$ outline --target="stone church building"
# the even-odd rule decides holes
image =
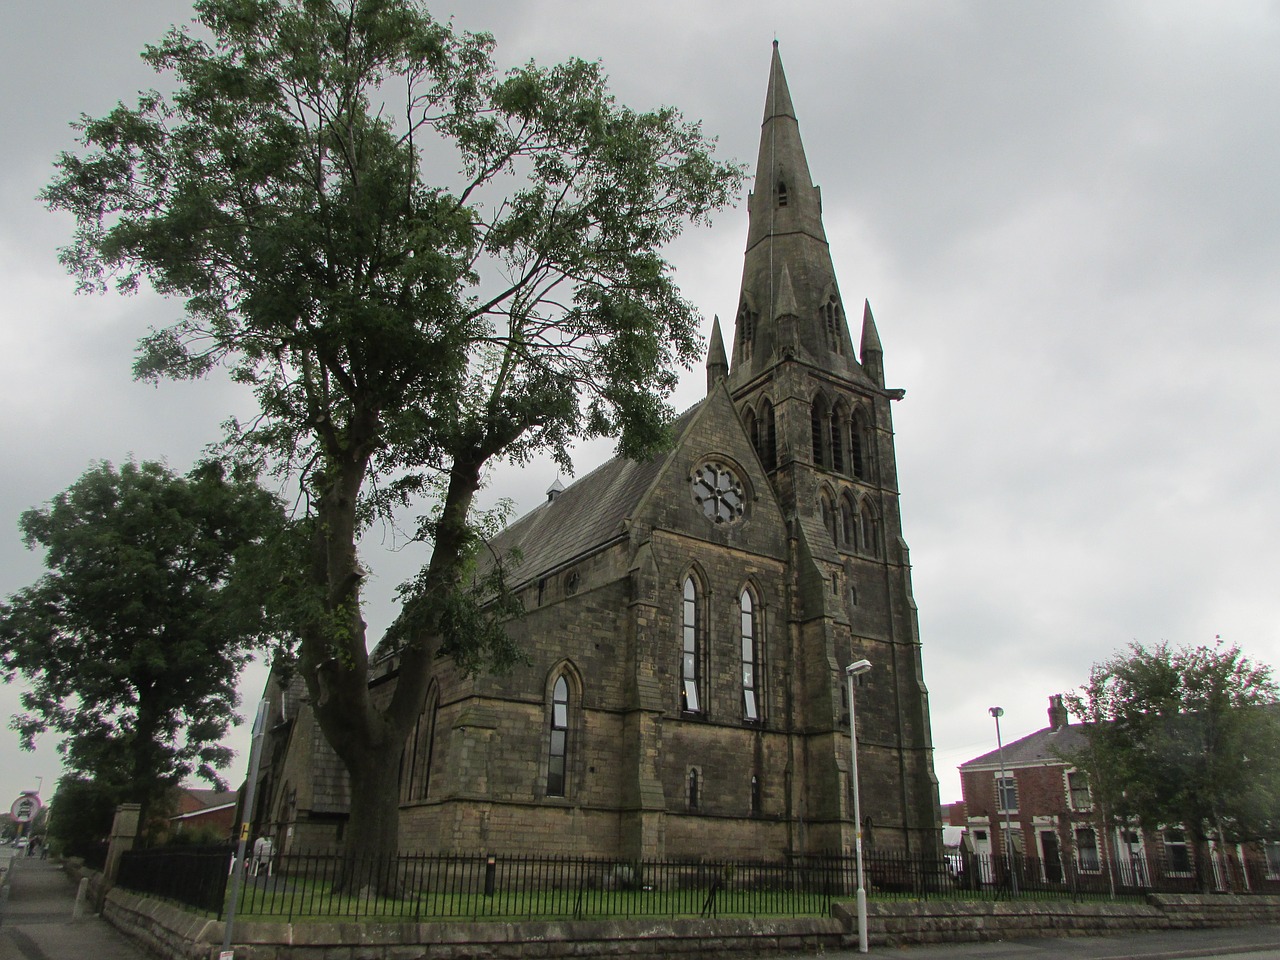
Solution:
[[[904,393],[885,386],[882,346],[869,307],[862,308],[856,342],[837,281],[776,41],[771,64],[731,353],[726,353],[718,318],[707,355],[707,396],[677,420],[672,451],[646,463],[611,459],[511,525],[492,543],[499,556],[517,548],[521,557],[511,576],[528,612],[509,627],[532,662],[508,675],[462,679],[443,662],[402,763],[401,848],[434,852],[547,853],[629,859],[690,855],[777,860],[801,854],[851,852],[855,841],[845,666],[862,658],[872,663],[855,694],[864,837],[869,848],[935,856],[940,850],[939,810],[917,620],[900,512],[890,404]],[[285,690],[270,684],[279,723],[271,736],[257,817],[260,831],[277,833],[277,849],[312,848],[336,840],[347,817],[344,774],[307,711],[300,683]],[[370,686],[389,690],[396,664],[386,660],[375,667]]]

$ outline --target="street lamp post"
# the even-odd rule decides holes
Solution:
[[[860,953],[868,953],[867,910],[863,866],[863,829],[860,807],[854,678],[871,670],[871,663],[864,659],[849,664],[846,669],[849,705],[849,722],[851,745],[851,776],[853,793],[855,828],[855,844],[857,879],[856,904]]]
[[[989,713],[995,721],[1000,771],[1000,780],[996,791],[998,808],[1003,806],[1005,823],[1004,836],[1004,844],[1012,891],[1015,896],[1018,892],[1017,873],[1014,863],[1012,839],[1008,804],[1004,802],[1004,792],[1006,776],[1003,758],[1003,750],[1000,729],[1000,718],[1004,712],[1002,707],[994,706],[989,709]]]

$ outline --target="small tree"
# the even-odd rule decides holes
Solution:
[[[279,502],[249,479],[227,476],[218,464],[204,463],[182,478],[157,463],[126,463],[118,472],[109,464],[95,465],[47,507],[24,512],[19,523],[29,547],[45,547],[47,574],[0,605],[0,659],[7,682],[19,672],[33,687],[20,697],[26,712],[11,721],[26,749],[33,749],[35,736],[51,728],[64,736],[59,746],[68,768],[120,799],[150,807],[170,788],[191,774],[221,786],[217,771],[228,765],[232,752],[217,742],[225,735],[237,704],[236,681],[252,645],[266,639],[260,553],[285,520]]]
[[[63,260],[86,288],[101,289],[112,276],[127,291],[146,279],[161,292],[186,298],[187,318],[145,340],[137,375],[191,377],[224,362],[257,393],[261,413],[250,425],[233,424],[229,442],[273,462],[303,489],[310,549],[290,583],[301,622],[300,666],[319,724],[350,774],[354,817],[344,840],[348,859],[393,856],[398,846],[398,760],[423,705],[435,657],[447,654],[465,671],[509,664],[515,655],[497,621],[512,605],[481,606],[501,584],[472,584],[481,533],[472,503],[490,463],[549,451],[568,468],[567,444],[575,437],[617,435],[624,455],[646,456],[666,444],[675,367],[698,355],[696,311],[679,295],[659,248],[735,194],[742,171],[712,159],[710,143],[671,108],[640,114],[615,104],[598,65],[580,60],[497,72],[488,35],[457,34],[412,0],[201,0],[195,8],[212,44],[177,29],[143,56],[175,79],[173,99],[154,94],[79,125],[86,156],[63,155],[44,198],[77,218],[77,233]],[[434,502],[415,534],[433,545],[430,564],[406,591],[406,604],[387,645],[399,653],[398,685],[384,708],[370,701],[357,539],[363,528],[424,493]]]
[[[1200,844],[1211,837],[1223,842],[1242,842],[1280,834],[1280,710],[1277,687],[1268,666],[1251,662],[1237,647],[1219,644],[1172,649],[1163,643],[1150,648],[1134,643],[1127,651],[1093,667],[1088,684],[1064,698],[1071,712],[1084,721],[1088,747],[1073,760],[1086,770],[1106,772],[1094,778],[1093,786],[1109,815],[1154,829],[1165,826],[1184,826]]]

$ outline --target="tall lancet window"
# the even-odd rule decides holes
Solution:
[[[557,679],[553,689],[549,750],[549,759],[546,796],[562,797],[566,796],[566,774],[567,742],[569,726],[569,692],[566,678],[562,675]]]
[[[777,187],[777,198],[778,206],[783,207],[788,206],[788,193],[785,181],[779,179]]]
[[[682,678],[680,694],[682,712],[698,713],[702,710],[700,698],[700,666],[701,654],[699,632],[701,620],[697,585],[693,577],[689,576],[684,580],[682,627]]]
[[[742,360],[750,360],[753,353],[754,337],[757,315],[744,304],[740,310],[738,321],[740,356]]]
[[[825,332],[830,349],[837,354],[841,353],[842,338],[841,333],[841,316],[840,307],[836,298],[833,294],[821,308],[820,312]]]
[[[758,449],[763,463],[766,469],[771,470],[776,469],[777,465],[776,438],[776,423],[774,407],[768,399],[764,399],[761,404],[760,415],[760,445]]]
[[[865,429],[860,414],[856,414],[851,422],[850,451],[850,456],[853,476],[857,479],[864,480],[868,479],[867,462],[865,453],[864,442]]]
[[[744,589],[740,598],[741,623],[743,710],[744,720],[757,722],[760,718],[758,699],[758,673],[759,667],[758,624],[754,601],[750,591]]]

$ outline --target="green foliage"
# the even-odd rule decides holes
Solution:
[[[126,800],[147,804],[190,774],[219,784],[217,771],[227,766],[232,753],[220,744],[237,706],[236,680],[252,645],[266,641],[270,621],[264,616],[260,553],[285,522],[279,502],[252,481],[228,472],[214,462],[199,465],[183,478],[158,463],[129,463],[117,471],[108,463],[97,464],[46,507],[24,512],[19,523],[29,548],[44,547],[47,574],[0,605],[0,664],[7,682],[19,673],[32,687],[20,697],[26,712],[11,721],[27,750],[46,729],[58,731],[67,767]]]
[[[1249,660],[1238,648],[1217,643],[1213,646],[1171,648],[1163,643],[1150,648],[1134,643],[1126,652],[1093,667],[1089,682],[1076,694],[1064,695],[1069,709],[1086,723],[1087,749],[1072,760],[1091,772],[1094,789],[1113,817],[1136,820],[1145,826],[1184,825],[1201,838],[1218,837],[1235,842],[1280,835],[1280,695],[1269,667]]]
[[[116,806],[121,800],[119,789],[72,774],[66,774],[60,780],[50,806],[51,812],[48,834],[50,841],[67,856],[83,856],[91,847],[108,839]]]
[[[85,289],[136,289],[142,282],[185,300],[185,318],[144,338],[134,373],[145,379],[200,376],[221,364],[256,393],[260,411],[249,423],[230,422],[227,444],[298,482],[310,537],[279,576],[296,597],[282,605],[301,627],[300,664],[324,731],[349,767],[378,750],[392,764],[422,705],[431,660],[442,651],[469,669],[510,664],[515,653],[495,628],[494,583],[472,587],[479,523],[471,508],[488,464],[548,452],[568,469],[568,445],[574,438],[616,434],[621,452],[640,458],[666,445],[675,368],[698,356],[697,313],[679,293],[659,248],[734,198],[742,169],[713,159],[713,143],[671,108],[639,113],[616,104],[598,64],[577,60],[498,71],[489,35],[462,33],[434,20],[417,0],[198,0],[202,36],[175,29],[143,57],[172,80],[172,98],[155,93],[77,125],[83,152],[63,154],[42,199],[75,217],[77,233],[61,259]],[[381,713],[369,706],[358,537],[370,524],[435,491],[440,507],[419,533],[433,544],[430,565],[406,594],[409,610],[390,639],[402,654],[395,696]],[[360,846],[359,825],[347,837],[350,850]]]

